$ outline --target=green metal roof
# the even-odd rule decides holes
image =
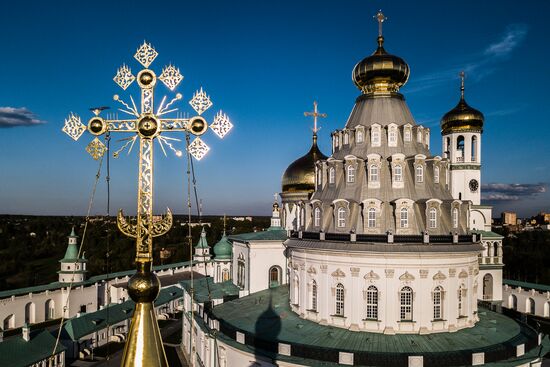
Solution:
[[[16,296],[24,295],[30,293],[38,293],[59,289],[68,286],[68,283],[54,282],[48,284],[30,287],[20,288],[0,292],[0,299]],[[132,276],[137,270],[126,270],[128,271],[123,271],[99,275],[91,277],[83,282],[77,283],[73,283],[73,287],[93,285],[98,282],[105,281],[117,278],[122,278],[128,276]],[[195,261],[187,261],[156,266],[152,267],[154,271],[159,271],[173,268],[186,267],[193,265]]]
[[[503,236],[497,233],[490,231],[485,231],[477,230],[472,232],[476,233],[481,234],[483,239],[500,239],[504,238]]]
[[[236,328],[245,332],[260,335],[265,339],[278,341],[284,343],[307,345],[350,352],[395,353],[443,353],[451,351],[475,350],[503,344],[520,335],[520,325],[515,321],[500,314],[489,311],[480,310],[479,314],[480,320],[475,327],[463,329],[453,333],[438,333],[426,335],[412,334],[387,335],[380,333],[356,332],[341,328],[321,325],[301,318],[289,308],[289,286],[280,286],[227,302],[214,307],[213,312],[215,317]],[[280,323],[280,330],[277,335],[273,335],[274,322]]]
[[[206,239],[206,232],[203,225],[200,238],[195,248],[207,248],[209,247]]]
[[[98,311],[84,314],[79,317],[75,317],[71,319],[67,320],[63,328],[71,340],[78,340],[83,337],[108,326],[107,324],[112,325],[132,317],[134,310],[135,303],[131,300],[118,304],[112,304]],[[182,289],[176,286],[172,286],[161,290],[158,297],[154,303],[157,306],[167,303],[172,300],[177,299],[182,297],[183,293]]]
[[[221,239],[214,245],[213,250],[215,255],[215,259],[218,260],[222,260],[231,259],[232,255],[232,244],[228,239],[225,233],[225,231]]]
[[[546,285],[534,283],[518,281],[515,280],[503,279],[503,284],[506,284],[515,287],[520,287],[524,289],[533,289],[543,291],[550,291],[550,285]]]
[[[222,299],[228,296],[238,296],[239,294],[240,288],[233,284],[234,283],[230,280],[224,282],[214,283],[212,276],[193,280],[194,296],[195,302],[202,303],[206,302],[212,299]],[[180,283],[185,290],[190,294],[191,285],[191,281],[187,280]]]
[[[57,339],[47,331],[45,330],[35,335],[31,332],[31,339],[27,342],[20,336],[9,337],[0,343],[0,362],[2,366],[19,367],[24,367],[32,365],[51,356],[53,350]],[[67,349],[59,342],[55,353],[59,353]]]
[[[267,231],[263,231],[247,233],[240,234],[228,236],[230,240],[234,240],[242,242],[259,241],[283,241],[288,239],[287,231],[283,229],[276,229],[276,227],[271,227]]]

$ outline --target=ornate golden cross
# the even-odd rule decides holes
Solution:
[[[465,82],[465,72],[463,71],[462,70],[459,74],[461,81],[461,96],[462,100],[464,98]]]
[[[170,91],[174,91],[183,78],[178,69],[172,65],[165,66],[158,77],[149,67],[158,55],[157,51],[149,44],[144,42],[133,56],[143,67],[135,77],[127,65],[123,64],[116,73],[114,80],[124,91],[136,80],[140,89],[141,101],[139,110],[130,95],[131,105],[125,102],[116,94],[112,98],[124,107],[118,110],[130,116],[126,119],[106,119],[100,116],[105,107],[93,108],[94,117],[90,118],[87,125],[81,123],[80,117],[71,113],[65,121],[63,131],[76,141],[87,130],[95,137],[86,149],[96,160],[101,158],[108,148],[98,137],[107,134],[120,132],[133,134],[119,150],[114,153],[115,158],[128,147],[128,154],[139,138],[139,158],[137,208],[137,217],[135,221],[127,221],[122,211],[118,212],[117,221],[119,229],[126,235],[136,239],[136,257],[137,273],[128,281],[128,291],[131,298],[137,303],[123,357],[122,366],[168,366],[159,332],[153,305],[160,288],[158,277],[152,273],[153,250],[152,238],[165,234],[172,226],[172,214],[168,208],[166,215],[157,220],[153,215],[153,150],[155,139],[166,156],[165,145],[179,156],[183,153],[173,146],[174,141],[181,140],[162,135],[171,132],[182,132],[196,136],[193,142],[186,147],[189,153],[200,161],[210,148],[199,138],[210,128],[222,139],[233,126],[226,115],[220,110],[210,125],[201,114],[213,106],[209,96],[201,89],[195,92],[189,103],[196,113],[192,118],[168,117],[170,113],[177,112],[177,108],[170,107],[183,97],[179,92],[167,103],[165,95],[155,111],[155,87],[160,80]]]
[[[313,102],[314,110],[311,112],[304,112],[304,116],[312,116],[314,121],[314,126],[313,131],[316,136],[317,132],[321,129],[317,126],[317,118],[326,118],[328,114],[324,113],[319,113],[317,107],[318,105],[316,101]]]
[[[376,19],[378,23],[379,37],[382,36],[383,24],[384,21],[388,19],[387,16],[386,18],[380,9],[375,16],[372,17],[375,19]]]

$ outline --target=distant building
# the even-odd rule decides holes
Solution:
[[[501,216],[502,220],[502,224],[503,226],[516,225],[517,223],[517,214],[514,212],[504,211],[506,212],[502,212]]]

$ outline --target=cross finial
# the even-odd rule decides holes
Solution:
[[[226,214],[224,214],[223,222],[224,228],[224,236],[226,232]]]
[[[274,193],[274,202],[278,202],[278,193]]]
[[[465,76],[465,72],[463,71],[462,70],[459,74],[459,75],[461,79],[461,97],[463,100],[464,96],[464,92],[465,88],[464,86]]]
[[[322,118],[326,118],[327,114],[318,112],[317,105],[318,105],[316,101],[314,101],[313,106],[314,104],[314,108],[313,112],[304,112],[304,116],[312,116],[314,121],[314,124],[313,131],[315,137],[320,129],[317,125],[317,119],[318,117]]]
[[[387,19],[380,9],[375,16],[372,17],[377,20],[378,24],[378,36],[381,37],[382,35],[383,22]]]

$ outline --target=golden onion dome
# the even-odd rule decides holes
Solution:
[[[315,163],[319,160],[323,160],[328,158],[319,149],[317,145],[317,137],[314,133],[312,145],[308,153],[291,163],[285,171],[282,177],[282,192],[302,192],[304,191],[311,192],[315,191]]]
[[[483,113],[467,104],[464,97],[464,74],[462,71],[461,76],[461,97],[458,105],[445,114],[441,120],[441,126],[442,134],[453,133],[451,132],[469,131],[482,132],[484,117]]]
[[[408,81],[410,69],[407,63],[402,58],[387,53],[383,47],[384,37],[381,35],[378,36],[378,48],[374,53],[361,61],[354,67],[352,74],[352,79],[355,84],[364,94],[382,92],[382,93],[395,92]]]

